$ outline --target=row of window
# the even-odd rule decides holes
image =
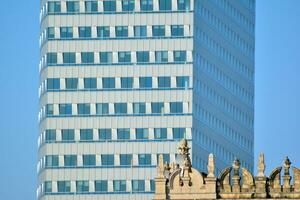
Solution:
[[[47,53],[45,57],[42,58],[42,63],[46,64],[50,66],[54,66],[58,64],[72,65],[81,63],[82,64],[110,64],[117,63],[121,64],[132,63],[160,63],[177,62],[182,63],[187,61],[187,53],[192,53],[185,51],[154,51],[156,52],[142,51],[133,52],[127,51],[122,52],[102,52],[98,53],[92,52],[83,52],[79,53],[73,52],[65,52],[61,53],[53,52]]]
[[[39,188],[39,193],[45,195],[56,194],[63,193],[61,194],[72,193],[82,194],[93,193],[98,193],[117,192],[115,193],[122,192],[137,192],[135,193],[144,192],[155,192],[155,184],[154,180],[92,180],[94,181],[88,180],[78,180],[76,181],[47,181],[42,184]],[[131,191],[127,190],[131,187]]]

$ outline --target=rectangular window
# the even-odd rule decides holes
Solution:
[[[111,140],[112,138],[112,130],[110,129],[99,129],[98,132],[100,141],[101,140]]]
[[[136,131],[136,139],[149,139],[149,130],[146,128],[137,128]]]
[[[67,90],[74,90],[78,88],[78,78],[66,78],[65,81],[65,85]]]
[[[172,10],[172,0],[159,0],[159,10],[162,11]]]
[[[44,184],[44,193],[47,194],[52,192],[52,181],[46,181]]]
[[[62,141],[68,141],[66,142],[70,141],[74,141],[75,137],[75,134],[74,129],[63,129],[62,131],[61,129],[62,135]]]
[[[100,63],[112,63],[112,52],[100,52]]]
[[[150,191],[155,191],[155,181],[154,180],[150,180]]]
[[[164,113],[164,103],[162,102],[155,102],[151,103],[151,110],[153,114],[157,114],[160,113],[158,114]]]
[[[94,53],[92,52],[82,52],[81,55],[81,63],[86,64],[90,64],[94,63]]]
[[[133,88],[133,78],[131,77],[122,77],[121,80],[121,88],[127,88],[125,89],[132,88]]]
[[[71,184],[70,181],[57,181],[57,189],[59,193],[69,193],[71,188]]]
[[[119,52],[118,55],[118,62],[121,63],[130,63],[131,61],[131,52]]]
[[[59,115],[72,115],[72,104],[59,104]]]
[[[168,62],[168,51],[156,51],[155,54],[155,61],[159,63],[164,63]]]
[[[48,90],[52,90],[56,89],[56,90],[60,89],[60,79],[58,78],[48,78],[47,81],[47,88]]]
[[[79,115],[89,115],[90,113],[90,104],[86,104],[82,103],[84,104],[77,104],[77,111]]]
[[[181,102],[170,102],[170,113],[183,113],[183,103]]]
[[[60,13],[61,11],[61,2],[57,1],[50,1],[52,2],[48,2],[48,13]]]
[[[142,88],[152,88],[152,77],[140,77],[139,80],[139,87]]]
[[[149,62],[149,51],[139,51],[137,52],[136,53],[137,59],[137,63],[145,63]]]
[[[103,1],[103,6],[104,12],[111,12],[116,11],[116,1],[114,0],[105,0],[107,1]]]
[[[80,141],[92,141],[93,139],[93,129],[80,129]]]
[[[98,26],[97,29],[97,37],[100,38],[106,38],[110,37],[110,27],[108,26]]]
[[[67,52],[63,53],[63,63],[66,64],[75,64],[76,62],[76,54],[73,52]]]
[[[96,106],[96,114],[99,115],[108,115],[109,113],[109,104],[107,103],[97,103]]]
[[[114,164],[114,155],[112,154],[106,154],[108,155],[103,154],[102,156],[101,154],[101,162],[102,166],[113,166]]]
[[[132,180],[132,191],[135,192],[141,192],[145,191],[145,181],[143,180]]]
[[[57,64],[57,53],[47,53],[47,64]]]
[[[111,77],[104,77],[106,78],[102,78],[102,85],[103,89],[111,89],[115,88],[115,78]]]
[[[77,155],[64,155],[64,166],[67,167],[73,167],[77,166]]]
[[[170,77],[158,77],[158,88],[170,88],[171,86],[171,81]]]
[[[128,26],[116,26],[116,37],[128,37]]]
[[[128,139],[126,140],[130,139],[130,129],[117,129],[117,139]]]
[[[56,140],[56,130],[54,129],[50,129],[52,130],[46,130],[45,133],[45,139],[46,143],[53,142],[57,141]]]
[[[123,166],[131,166],[132,164],[132,155],[130,154],[120,154],[120,165]]]
[[[170,154],[162,154],[163,156],[163,162],[165,163],[167,163],[165,162],[170,163]],[[157,155],[157,160],[159,160],[159,158],[160,154]]]
[[[95,192],[107,192],[108,190],[108,182],[105,180],[98,180],[96,181],[95,182]]]
[[[83,155],[83,166],[96,166],[96,156],[94,155]]]
[[[189,88],[189,77],[187,76],[179,76],[177,77],[176,78],[176,87],[181,88]]]
[[[127,103],[116,103],[114,104],[115,114],[127,114]]]
[[[151,165],[151,154],[140,154],[139,153],[138,158],[139,165]]]
[[[143,11],[153,11],[153,0],[141,0],[140,5],[140,10]]]
[[[180,36],[184,36],[184,26],[182,25],[172,25],[171,28],[171,36],[178,36],[176,37]]]
[[[175,51],[173,52],[174,58],[174,62],[185,62],[186,60],[186,51]]]
[[[146,112],[146,104],[144,103],[133,103],[133,113],[136,114],[145,114]]]
[[[54,39],[55,37],[55,31],[54,27],[48,27],[47,30],[47,39]]]
[[[157,139],[167,139],[167,128],[155,128],[154,131],[154,138]]]
[[[91,27],[78,27],[79,37],[80,38],[90,38],[91,36]]]
[[[184,128],[174,128],[172,129],[173,131],[173,139],[179,139],[180,140],[185,138],[186,133],[186,129]]]
[[[97,89],[97,79],[95,78],[84,78],[84,89]]]
[[[137,37],[146,37],[147,35],[147,26],[134,26],[134,36]]]
[[[122,11],[133,11],[135,6],[135,0],[122,0]]]
[[[48,155],[50,156],[46,156],[45,159],[45,166],[48,167],[58,167],[59,165],[59,159],[58,155]]]
[[[85,12],[97,12],[98,10],[98,2],[96,1],[85,1]]]
[[[177,0],[177,9],[181,11],[186,11],[190,10],[190,0]]]
[[[85,193],[89,192],[89,181],[76,181],[76,192],[79,193]]]
[[[125,192],[126,190],[126,180],[114,180],[113,182],[113,186],[114,192]]]
[[[54,111],[53,104],[47,104],[46,107],[46,114],[47,116],[51,116],[54,115]]]
[[[75,13],[79,12],[79,2],[77,1],[68,1],[66,2],[67,12],[70,13]]]
[[[69,38],[73,38],[73,27],[61,27],[60,30],[60,37],[63,39]]]
[[[160,37],[165,36],[165,26],[163,25],[156,25],[152,27],[152,36],[155,37]]]

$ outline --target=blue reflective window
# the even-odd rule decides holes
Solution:
[[[149,137],[149,130],[146,128],[137,128],[136,131],[136,139],[148,139]]]
[[[168,51],[156,51],[155,54],[155,61],[159,63],[164,63],[168,62]]]
[[[110,89],[115,88],[115,78],[111,77],[104,77],[106,78],[102,78],[102,87],[105,89]]]
[[[163,155],[163,159],[164,163],[167,163],[165,162],[170,163],[170,155],[168,154],[161,154]],[[160,154],[157,155],[157,160],[159,160],[159,158]]]
[[[47,64],[57,64],[57,53],[47,53]]]
[[[130,63],[131,61],[131,52],[119,52],[118,55],[118,62],[121,63]]]
[[[117,139],[130,139],[130,129],[117,129]]]
[[[116,26],[116,37],[128,37],[128,26]]]
[[[81,55],[81,63],[85,64],[89,64],[94,63],[94,53],[92,52],[82,52]]]
[[[61,27],[60,30],[60,37],[63,38],[73,38],[73,27]]]
[[[95,182],[95,192],[107,192],[108,190],[108,182],[105,180],[98,180],[96,181]]]
[[[141,0],[140,5],[140,10],[143,11],[153,11],[153,0]]]
[[[80,38],[90,38],[91,36],[91,27],[78,27],[79,37]]]
[[[61,11],[61,2],[59,1],[50,1],[52,2],[48,2],[48,13],[60,13]]]
[[[114,104],[115,114],[127,114],[127,103],[116,103]]]
[[[66,2],[67,12],[70,13],[74,13],[79,12],[79,2],[77,1],[68,1]]]
[[[51,130],[46,130],[45,133],[45,138],[46,144],[48,142],[52,142],[56,141],[56,130],[54,129],[49,129]]]
[[[139,80],[139,84],[140,88],[152,88],[152,77],[140,77]]]
[[[47,181],[45,182],[44,183],[44,192],[45,194],[53,192],[52,191],[52,181]]]
[[[110,27],[108,26],[98,26],[97,29],[97,37],[100,38],[106,38],[110,37]]]
[[[174,56],[174,62],[185,62],[186,60],[186,51],[175,51],[173,52]]]
[[[78,88],[78,78],[67,78],[65,79],[65,83],[66,89],[68,89],[73,90]]]
[[[83,166],[96,166],[96,156],[91,154],[87,155],[83,155]]]
[[[154,102],[152,103],[151,104],[151,109],[152,113],[156,114],[160,113],[164,113],[164,103],[162,102]]]
[[[70,181],[57,181],[57,189],[59,193],[66,193],[70,192],[71,188],[71,184]]]
[[[112,130],[110,129],[99,129],[98,132],[100,141],[101,140],[111,140],[112,138]]]
[[[133,88],[133,77],[122,77],[121,80],[121,88],[127,88],[125,89]]]
[[[46,107],[46,114],[47,116],[51,116],[55,113],[54,112],[53,104],[47,104]]]
[[[183,103],[181,102],[170,102],[170,113],[183,113]]]
[[[59,165],[59,159],[58,155],[48,155],[50,156],[46,156],[45,159],[45,166],[48,167],[58,167]]]
[[[190,10],[190,0],[177,0],[177,9],[180,10],[184,10],[182,11],[186,10]]]
[[[146,112],[146,104],[144,103],[133,103],[133,113],[136,114],[145,114]]]
[[[157,139],[167,139],[167,128],[155,128],[154,131],[154,138]]]
[[[89,181],[76,181],[76,192],[79,193],[85,193],[89,192]]]
[[[169,77],[158,77],[158,88],[170,88],[171,86],[171,78]]]
[[[114,180],[113,183],[113,188],[114,192],[125,192],[126,190],[126,180]]]
[[[47,81],[47,89],[49,90],[56,89],[60,89],[60,79],[58,78],[48,78]]]
[[[97,12],[98,10],[98,2],[96,1],[85,1],[85,12]]]
[[[84,78],[84,89],[97,89],[97,79],[95,78]]]
[[[145,26],[134,26],[134,36],[137,37],[146,37],[147,35],[147,27]]]
[[[62,137],[62,141],[74,141],[75,137],[75,133],[74,129],[63,129],[62,131],[61,129]]]
[[[112,52],[100,52],[100,63],[112,63]]]
[[[184,26],[182,25],[172,25],[171,28],[171,36],[184,36]]]
[[[164,11],[168,10],[172,10],[172,0],[159,0],[159,10]]]
[[[47,37],[48,39],[52,39],[55,38],[55,32],[54,27],[48,27],[47,30]]]
[[[189,77],[187,76],[180,76],[176,77],[176,87],[181,88],[188,88],[189,86]]]
[[[101,164],[104,166],[113,166],[114,164],[114,154],[102,154],[101,157]]]
[[[63,63],[66,64],[75,64],[76,62],[76,54],[73,52],[67,52],[63,53]]]
[[[163,25],[156,25],[152,27],[152,36],[155,37],[160,37],[165,36],[165,26]]]
[[[138,161],[139,165],[151,165],[151,154],[139,154],[138,157]]]
[[[77,155],[64,155],[64,166],[67,167],[73,167],[77,166]]]
[[[184,139],[186,134],[186,129],[184,128],[173,128],[173,138],[176,139]]]
[[[150,191],[155,191],[155,181],[154,180],[150,180]]]
[[[145,181],[143,180],[132,180],[132,191],[135,192],[141,192],[145,191]]]
[[[120,154],[120,165],[123,166],[128,166],[132,165],[132,155],[130,154]]]
[[[77,104],[77,111],[79,115],[89,115],[90,113],[90,104],[86,104],[82,103],[81,104]]]
[[[59,104],[59,115],[72,115],[72,104]]]
[[[116,11],[116,1],[114,0],[106,0],[108,1],[103,1],[103,6],[104,12],[111,12]]]
[[[80,129],[80,141],[89,141],[93,140],[93,129]]]
[[[137,63],[145,63],[149,62],[149,51],[138,51],[137,53],[136,51],[137,59]]]
[[[105,115],[109,114],[109,104],[107,103],[97,103],[96,106],[96,114],[99,115]]]
[[[122,0],[122,11],[133,11],[135,7],[135,0]]]

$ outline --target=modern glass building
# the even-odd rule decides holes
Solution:
[[[41,0],[40,25],[41,32],[40,43],[40,104],[39,121],[40,127],[38,159],[38,184],[37,195],[39,199],[47,200],[106,199],[153,199],[157,160],[158,154],[163,154],[166,161],[175,161],[178,142],[183,138],[187,138],[192,146],[192,165],[201,170],[206,170],[207,155],[211,152],[216,155],[217,171],[230,164],[234,157],[239,157],[243,166],[253,170],[253,156],[254,78],[254,56],[255,0],[249,0],[59,0]]]

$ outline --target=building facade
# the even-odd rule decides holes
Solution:
[[[208,152],[213,152],[217,155],[216,160],[217,171],[225,166],[236,156],[240,158],[243,166],[253,169],[253,119],[254,73],[254,38],[255,2],[250,0],[233,1],[229,0],[100,0],[41,0],[40,36],[40,104],[39,121],[40,127],[38,159],[38,188],[37,193],[39,199],[119,199],[153,199],[155,187],[154,181],[159,154],[163,154],[164,160],[168,162],[174,162],[177,154],[176,148],[178,141],[185,137],[192,145],[192,162],[197,169],[205,169]]]

